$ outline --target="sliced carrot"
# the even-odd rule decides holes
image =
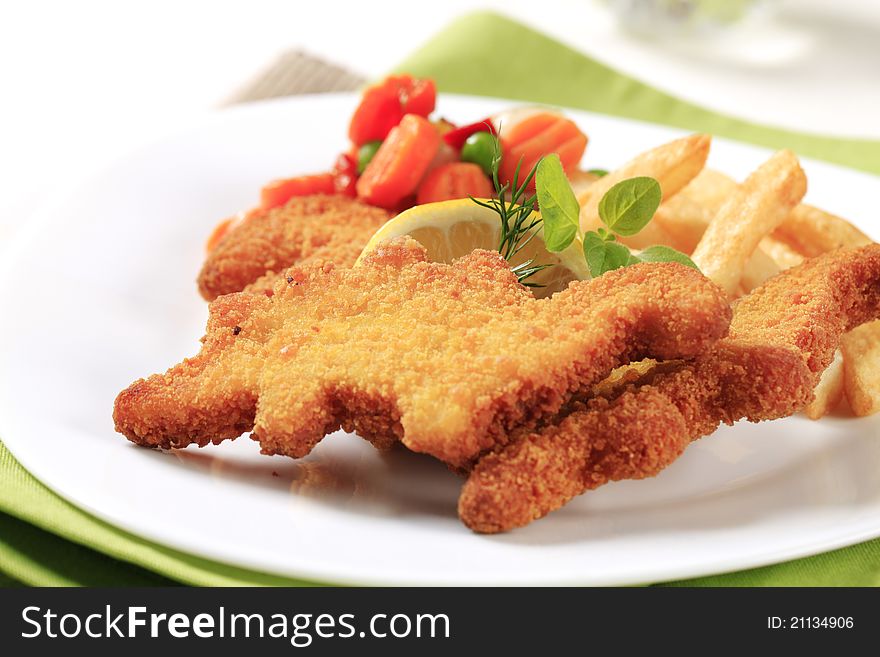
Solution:
[[[262,188],[261,195],[261,202],[260,207],[267,210],[284,205],[293,197],[317,194],[333,194],[335,190],[333,173],[322,173],[272,181]]]
[[[454,162],[433,169],[425,178],[419,186],[417,197],[418,204],[473,197],[478,198],[487,198],[493,196],[493,186],[480,167],[476,164],[463,162]]]
[[[587,137],[583,133],[579,133],[557,147],[555,152],[559,155],[564,170],[570,172],[576,168],[584,154],[587,144]]]
[[[572,122],[565,120],[550,124],[543,130],[535,134],[527,140],[520,142],[514,147],[516,152],[529,158],[533,159],[555,151],[554,149],[580,133],[577,127]]]
[[[360,198],[373,205],[388,208],[392,208],[408,195],[414,193],[419,182],[427,170],[439,148],[441,139],[433,125],[426,118],[413,114],[407,114],[389,134],[358,180],[356,188]]]
[[[558,153],[564,169],[570,171],[580,160],[587,145],[587,138],[572,121],[554,113],[539,113],[526,118],[505,131],[503,127],[501,136],[503,153],[500,174],[502,182],[512,181],[518,163],[520,163],[520,182],[531,169],[543,156],[553,153]]]
[[[511,125],[502,126],[502,137],[513,144],[522,143],[532,138],[545,130],[559,120],[565,120],[560,115],[550,112],[540,112],[531,114]]]
[[[549,124],[541,131],[534,134],[528,139],[513,146],[508,145],[506,153],[507,157],[507,166],[502,165],[501,175],[504,180],[512,180],[516,167],[516,163],[521,161],[520,170],[520,178],[521,180],[544,155],[556,152],[558,146],[577,136],[578,131],[574,124],[567,122],[555,122]]]

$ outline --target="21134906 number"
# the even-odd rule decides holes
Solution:
[[[851,629],[855,626],[853,617],[803,616],[794,616],[787,618],[776,616],[769,616],[767,619],[767,625],[768,629]]]

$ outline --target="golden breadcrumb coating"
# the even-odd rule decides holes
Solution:
[[[614,367],[642,358],[693,358],[726,334],[731,310],[722,291],[695,270],[675,263],[642,264],[614,271],[597,279],[572,283],[566,291],[538,301],[522,286],[497,252],[475,251],[451,265],[427,262],[424,247],[403,237],[381,246],[352,270],[319,263],[289,269],[271,297],[240,293],[222,297],[210,305],[211,317],[201,353],[163,374],[136,382],[117,397],[114,413],[116,429],[137,443],[165,448],[225,439],[253,428],[264,453],[304,457],[323,436],[341,427],[386,446],[398,438],[412,450],[431,454],[455,467],[467,467],[478,454],[505,442],[514,426],[529,426],[558,411],[574,391],[604,378]]]
[[[741,419],[756,421],[787,416],[803,408],[811,399],[816,382],[831,360],[843,333],[880,315],[880,244],[830,253],[782,273],[736,303],[729,337],[692,363],[661,364],[638,385],[626,385],[611,395],[575,402],[539,431],[523,433],[496,453],[487,454],[477,463],[460,496],[459,513],[466,525],[479,532],[499,532],[522,526],[564,505],[575,496],[613,480],[652,477],[676,459],[691,441],[713,432],[722,423],[730,424]]]
[[[199,293],[208,301],[225,294],[242,291],[270,293],[279,273],[291,266],[315,260],[327,260],[346,267],[352,266],[370,238],[391,217],[386,211],[343,196],[315,195],[293,198],[284,206],[267,211],[254,213],[227,234],[208,255],[198,278]]]

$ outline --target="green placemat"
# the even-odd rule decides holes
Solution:
[[[452,24],[397,69],[435,78],[441,91],[499,96],[569,106],[704,131],[772,147],[788,147],[800,153],[880,173],[880,143],[805,135],[757,126],[716,114],[683,102],[618,73],[526,27],[493,14],[482,13],[466,16]],[[0,442],[0,573],[0,585],[28,584],[45,585],[143,585],[175,582],[197,585],[305,585],[309,583],[255,572],[206,560],[146,541],[101,521],[58,497],[22,468]],[[742,572],[677,582],[672,585],[713,586],[880,585],[880,539],[805,559]]]
[[[46,586],[116,586],[123,582],[127,585],[136,586],[175,585],[175,581],[129,563],[121,561],[68,541],[4,513],[0,513],[0,563],[11,584],[17,581]]]
[[[57,496],[22,467],[0,441],[0,571],[25,583],[39,585],[89,584],[146,585],[151,577],[154,584],[166,584],[171,580],[185,584],[210,586],[267,585],[301,586],[310,584],[304,581],[259,573],[207,560],[144,540],[100,520]]]
[[[26,471],[0,442],[0,564],[0,585],[15,585],[19,582],[39,586],[142,586],[180,583],[209,586],[303,586],[312,583],[241,569],[186,554],[146,541],[105,523],[58,497]],[[669,583],[678,586],[880,586],[880,543],[879,539],[851,547],[791,562],[729,574]]]
[[[0,572],[0,588],[17,588],[25,586],[20,580],[16,580],[9,576],[4,573]]]

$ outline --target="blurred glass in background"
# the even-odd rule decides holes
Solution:
[[[654,38],[671,37],[701,37],[716,34],[720,31],[740,24],[764,19],[776,4],[773,0],[604,0],[617,17],[622,27],[638,34]]]

